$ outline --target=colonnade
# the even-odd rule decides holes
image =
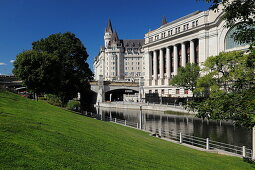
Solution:
[[[177,75],[178,69],[181,66],[185,67],[187,62],[188,63],[197,63],[198,61],[198,39],[194,39],[196,40],[187,41],[177,44],[165,47],[151,51],[149,51],[149,80],[153,80],[152,81],[151,85],[168,85],[168,83],[172,76]]]

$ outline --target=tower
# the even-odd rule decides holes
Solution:
[[[106,49],[111,43],[111,39],[113,32],[112,25],[110,19],[108,21],[107,28],[106,26],[104,37],[105,45]]]

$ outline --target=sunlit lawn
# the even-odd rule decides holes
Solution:
[[[75,114],[50,105],[42,101],[35,101],[24,98],[14,94],[4,92],[0,92],[0,169],[61,169],[65,168],[72,169],[167,169],[253,169],[254,166],[244,162],[239,158],[203,152],[195,150],[150,136],[146,133],[138,130],[107,122],[100,121]]]

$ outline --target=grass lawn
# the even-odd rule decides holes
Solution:
[[[100,121],[72,113],[50,105],[42,101],[35,101],[24,98],[17,95],[5,92],[0,92],[0,169],[103,169],[200,169],[240,169],[244,170],[254,168],[254,165],[243,162],[240,158],[208,153],[195,150],[150,136],[146,133],[138,130],[118,125],[113,123]]]

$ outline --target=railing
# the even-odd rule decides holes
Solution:
[[[184,143],[190,145],[208,150],[223,151],[231,153],[235,155],[244,157],[245,158],[252,159],[252,149],[247,148],[244,146],[241,147],[216,141],[210,140],[207,137],[206,139],[198,137],[185,134],[181,132],[167,131],[168,130],[158,129],[154,129],[150,128],[147,130],[151,132],[153,136],[162,137],[168,139],[170,139],[176,141],[181,144]],[[135,128],[143,130],[139,123],[137,123],[121,119],[114,118],[106,116],[104,117],[101,115],[95,113],[89,112],[85,112],[80,114],[101,120],[113,122],[119,124],[126,126]]]

